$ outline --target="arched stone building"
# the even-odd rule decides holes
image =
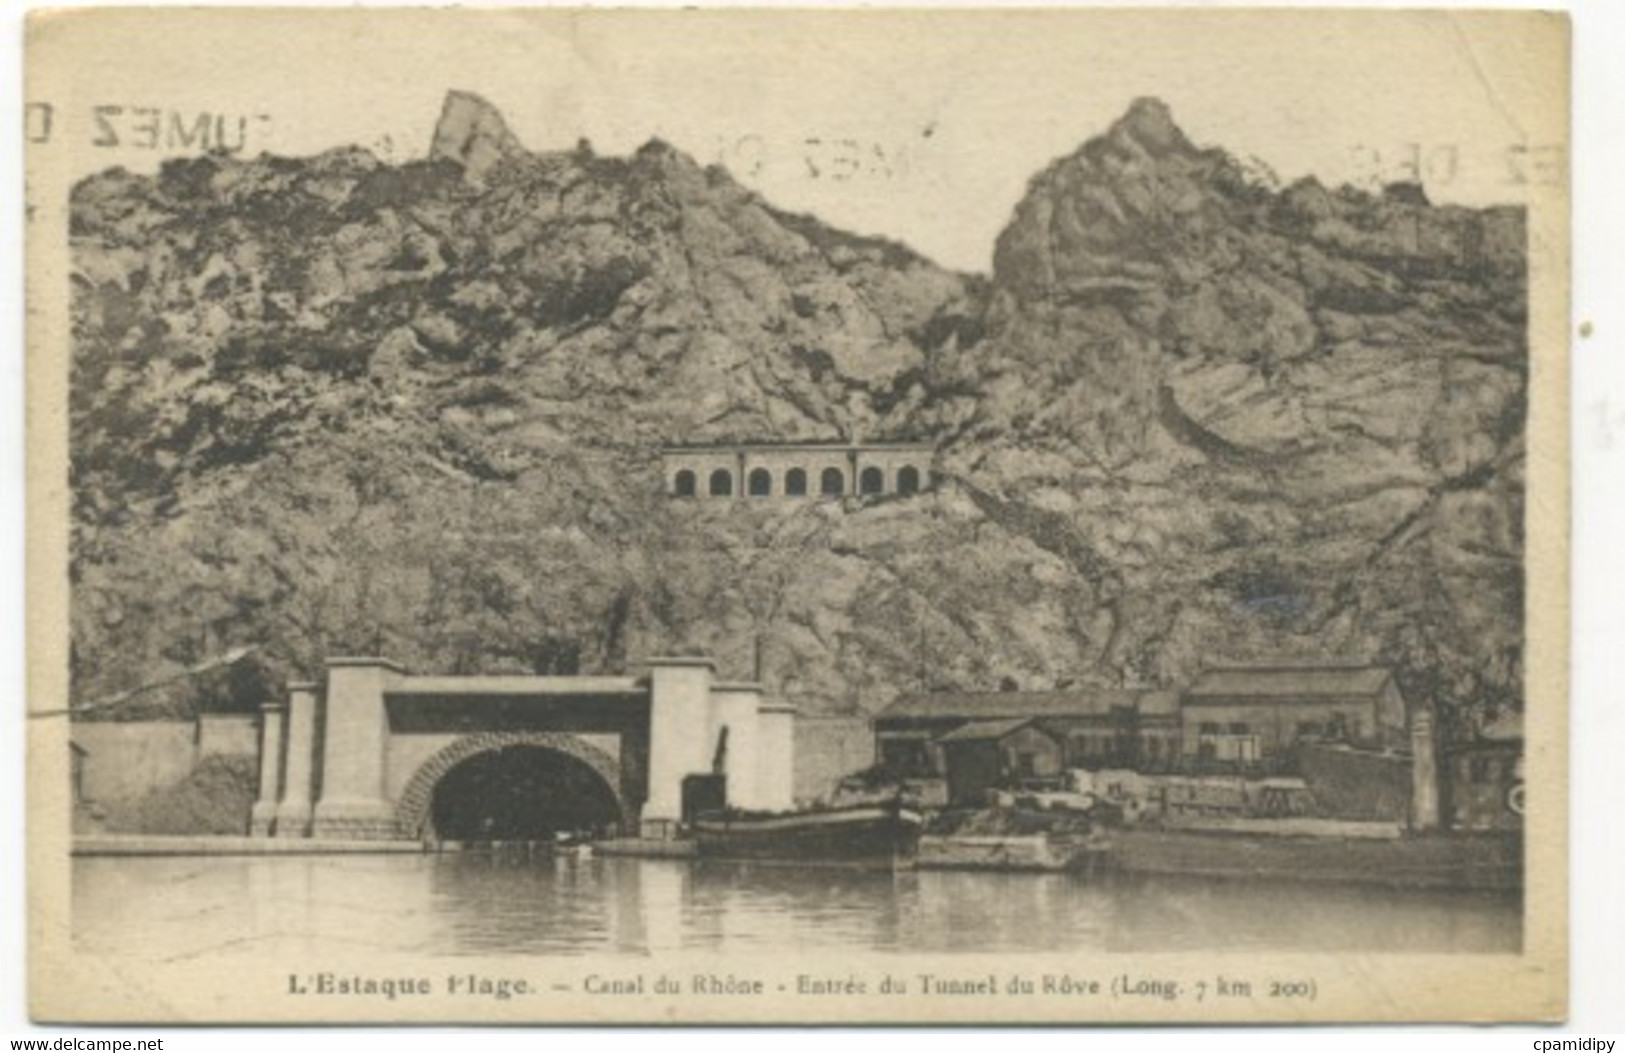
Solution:
[[[696,446],[673,446],[661,450],[667,495],[680,498],[812,499],[895,494],[906,495],[931,488],[933,449],[930,443],[772,444],[745,443]]]

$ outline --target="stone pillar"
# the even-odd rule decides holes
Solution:
[[[1412,795],[1410,815],[1411,830],[1421,832],[1437,830],[1440,824],[1440,803],[1439,778],[1433,713],[1426,707],[1417,707],[1411,715]]]
[[[761,689],[757,684],[729,683],[713,687],[714,713],[711,741],[716,743],[721,727],[727,727],[728,733],[725,773],[727,778],[727,798],[729,806],[746,809],[764,808],[759,791],[760,720],[758,711],[761,704]]]
[[[626,809],[618,828],[616,837],[635,837],[639,835],[642,810],[648,795],[647,787],[649,747],[647,725],[622,729],[618,737],[617,754],[620,770],[620,790]]]
[[[758,709],[757,785],[755,790],[759,808],[766,810],[788,810],[794,807],[794,737],[795,707],[787,703],[763,702]]]
[[[281,799],[275,811],[275,832],[278,837],[307,837],[310,832],[316,741],[316,717],[318,685],[312,682],[291,682],[289,686],[289,702],[286,723],[285,761]]]
[[[385,659],[372,657],[341,657],[328,659],[328,680],[324,711],[322,791],[314,812],[312,835],[320,838],[378,840],[397,837],[393,809],[386,796],[385,771],[388,723],[384,694],[405,672]]]
[[[713,725],[711,687],[715,667],[709,658],[653,658],[649,660],[650,721],[648,798],[642,811],[642,836],[656,838],[674,837],[681,815],[681,785],[685,775],[709,773],[714,742],[709,733]]]
[[[279,701],[268,699],[261,705],[261,724],[258,796],[251,813],[250,835],[257,837],[269,837],[273,835],[278,803],[281,793],[281,777],[283,762],[284,722],[288,708]]]

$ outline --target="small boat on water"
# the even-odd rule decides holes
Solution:
[[[724,811],[701,814],[694,819],[693,830],[699,856],[712,858],[882,865],[911,860],[918,845],[924,820],[922,812],[904,801],[883,801],[795,812],[771,813]]]

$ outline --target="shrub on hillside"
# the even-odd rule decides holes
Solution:
[[[106,814],[105,829],[111,833],[175,835],[245,835],[256,790],[256,761],[252,756],[206,756],[188,776],[171,786],[152,791],[130,802],[105,803]]]

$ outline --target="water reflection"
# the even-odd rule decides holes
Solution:
[[[648,946],[637,868],[599,865],[595,861],[572,858],[532,858],[464,853],[431,858],[428,868],[429,903],[438,931],[435,947],[453,953],[553,953],[578,951],[643,952]]]
[[[676,950],[761,952],[840,949],[909,952],[1268,950],[1307,951],[1517,952],[1520,904],[1517,896],[1414,892],[1362,887],[1122,878],[1088,881],[1065,875],[899,872],[670,861],[451,854],[447,855],[180,859],[88,858],[74,861],[75,937],[86,951],[122,956],[180,958],[280,950],[307,954],[342,946],[425,954],[659,954]]]

